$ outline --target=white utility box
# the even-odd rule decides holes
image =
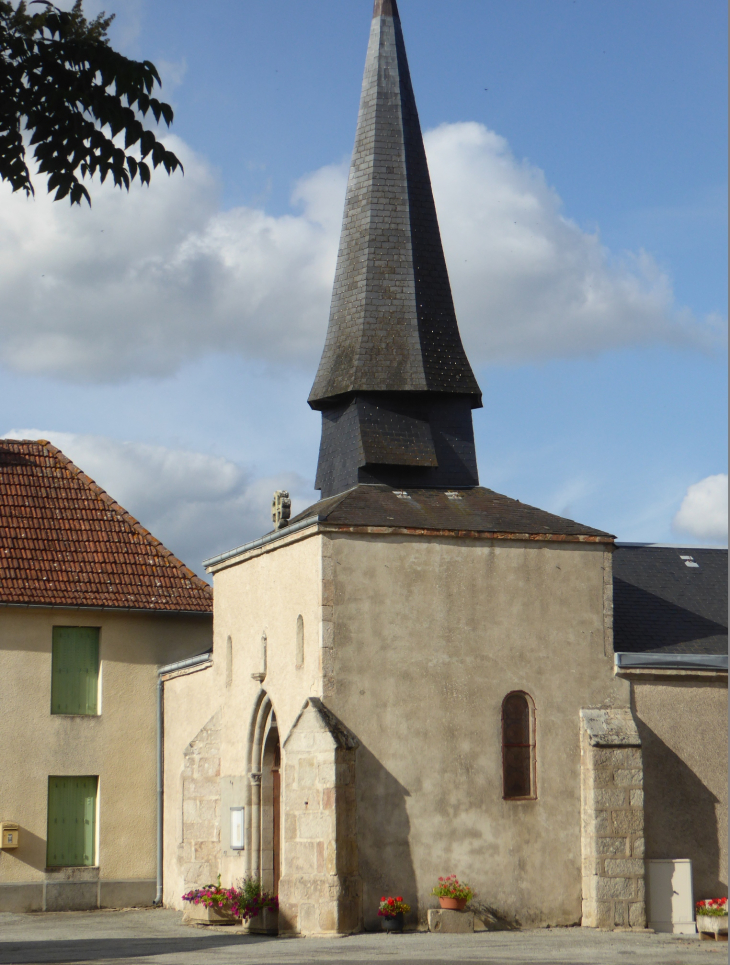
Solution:
[[[666,932],[678,934],[696,934],[696,926],[693,893],[692,864],[690,859],[646,859],[647,926],[657,932]]]

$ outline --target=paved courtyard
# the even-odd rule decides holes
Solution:
[[[653,965],[689,965],[727,962],[727,943],[701,942],[695,937],[628,933],[606,933],[578,928],[533,930],[517,932],[484,932],[471,935],[451,936],[410,933],[399,936],[368,934],[339,939],[280,939],[250,936],[223,928],[210,929],[181,925],[181,913],[164,910],[131,910],[82,913],[54,913],[27,915],[0,914],[0,964],[17,963],[95,963],[133,963],[137,965],[234,965],[294,965],[298,963],[370,963],[385,961],[423,965],[445,965],[449,963],[487,963],[511,965]]]

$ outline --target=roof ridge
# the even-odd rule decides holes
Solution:
[[[26,440],[42,446],[69,474],[76,478],[111,510],[117,514],[127,525],[150,544],[152,549],[170,565],[179,570],[182,575],[193,582],[195,586],[212,594],[212,589],[208,583],[199,577],[133,516],[57,447],[47,440]],[[25,440],[13,440],[19,442]]]

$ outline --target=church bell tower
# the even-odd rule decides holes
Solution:
[[[322,411],[322,438],[315,486],[326,499],[362,483],[384,484],[393,488],[468,488],[479,486],[471,410],[481,406],[481,393],[464,350],[458,328],[396,0],[375,0],[353,156],[351,163],[326,343],[309,399],[311,408]]]

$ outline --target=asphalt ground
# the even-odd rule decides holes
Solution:
[[[396,962],[405,965],[445,965],[453,963],[483,963],[511,965],[689,965],[727,962],[728,943],[699,941],[698,937],[628,932],[605,932],[576,928],[489,932],[453,936],[416,932],[400,935],[370,934],[328,939],[282,939],[248,935],[237,929],[183,925],[180,911],[151,910],[45,913],[24,915],[0,914],[0,965],[23,963],[105,965],[128,962],[137,965],[292,965]]]

